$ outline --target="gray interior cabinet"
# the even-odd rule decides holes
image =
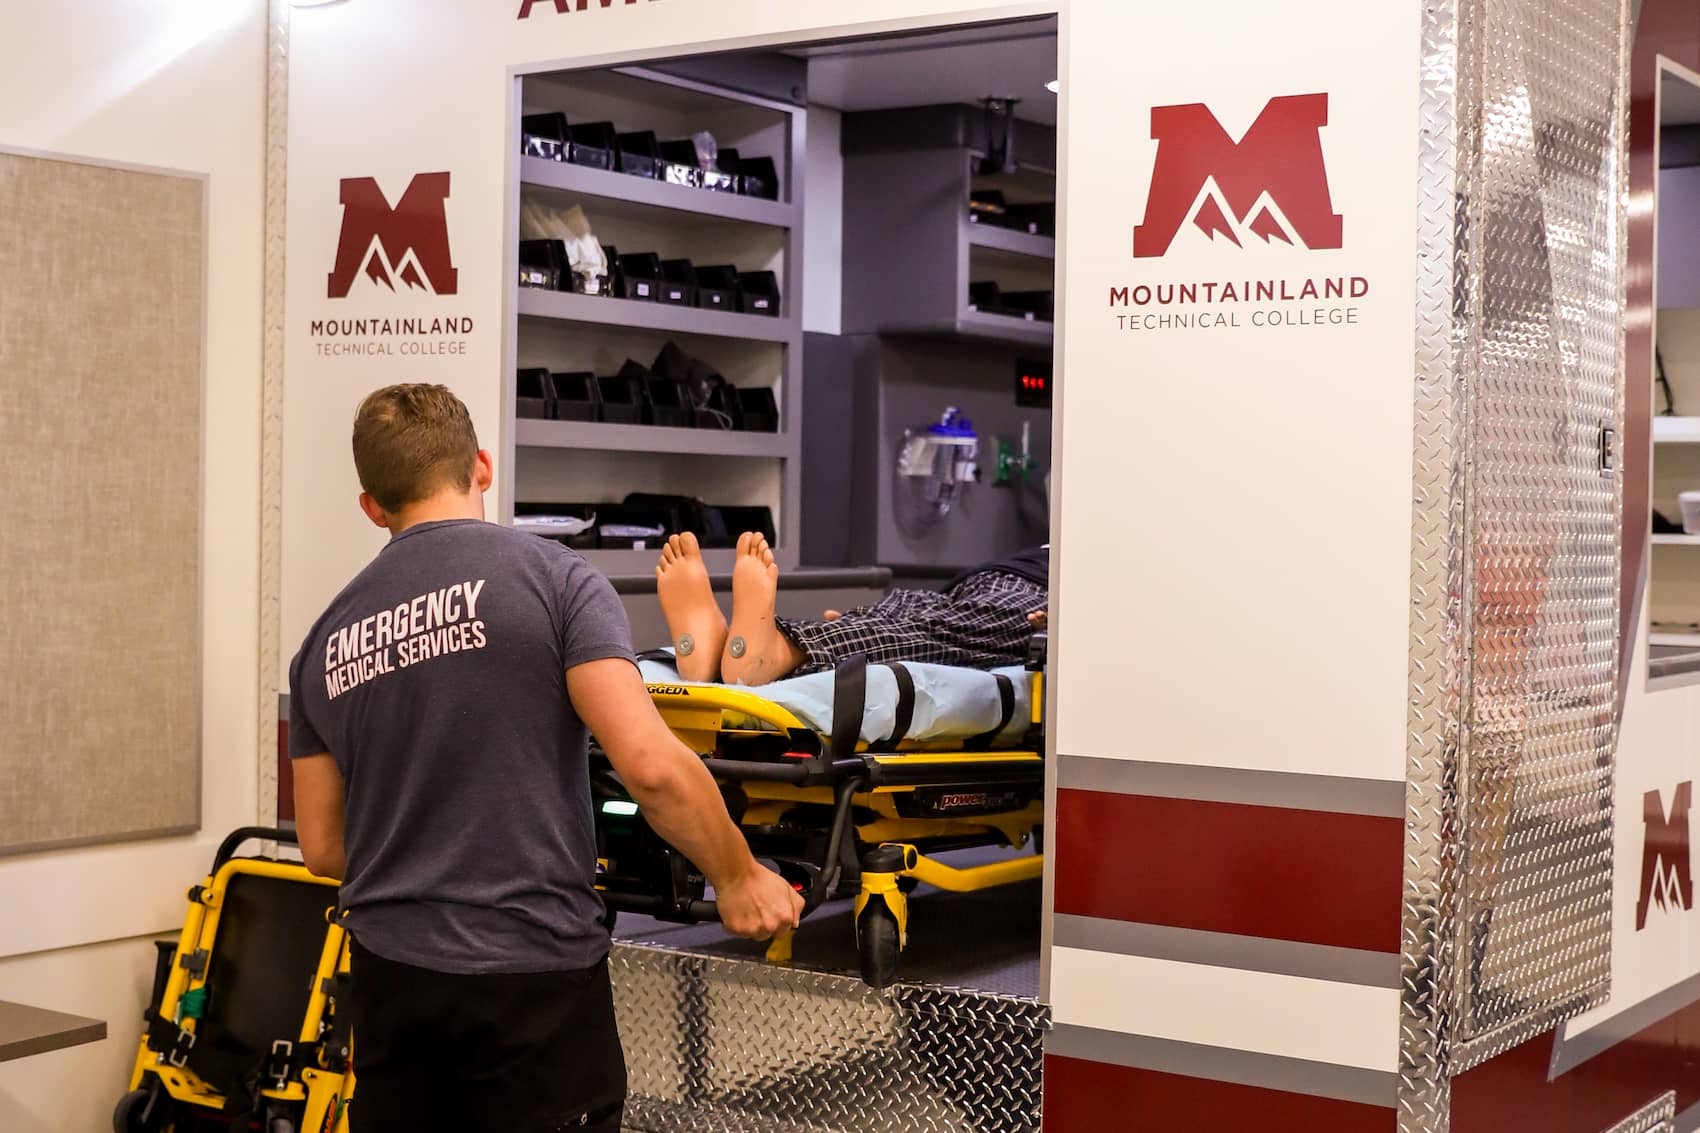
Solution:
[[[987,133],[979,107],[949,106],[845,115],[843,129],[845,228],[843,336],[808,335],[805,350],[812,388],[805,415],[804,559],[813,566],[876,564],[910,576],[944,575],[1047,539],[1051,414],[1047,408],[1018,406],[1014,391],[1018,367],[1051,367],[1054,333],[1048,318],[978,311],[970,301],[970,284],[991,281],[1007,292],[1054,293],[1056,242],[1053,236],[975,222],[968,204],[974,192],[995,189],[1012,205],[1055,202],[1055,131],[1019,120],[1014,134],[1018,171],[987,176],[977,172]],[[906,432],[931,425],[951,406],[972,420],[980,442],[980,481],[963,486],[948,515],[932,516],[916,505],[916,482],[897,473]],[[998,452],[1022,453],[1024,442],[1033,467],[1000,478]]]
[[[1012,205],[1056,201],[1055,130],[1020,121],[1015,131],[1016,173],[980,175],[975,168],[986,150],[984,124],[978,108],[950,106],[847,115],[844,122],[845,271],[843,325],[844,333],[941,334],[990,340],[1029,348],[1050,346],[1054,324],[1041,318],[985,312],[970,304],[970,284],[991,281],[1006,291],[1054,291],[1056,244],[1054,237],[973,222],[968,203],[975,190],[999,191]]]
[[[520,114],[563,112],[571,125],[608,121],[621,133],[652,131],[663,141],[710,131],[721,148],[773,159],[779,178],[778,200],[721,192],[536,156],[515,157],[510,247],[509,361],[504,378],[505,440],[512,476],[504,506],[505,522],[528,506],[617,504],[631,492],[686,496],[717,506],[768,507],[774,516],[777,558],[787,567],[798,564],[801,470],[803,211],[806,98],[801,61],[772,59],[772,82],[751,84],[749,68],[621,68],[532,75],[520,78]],[[651,252],[697,265],[732,264],[744,272],[772,271],[780,282],[778,317],[521,286],[517,247],[525,207],[562,211],[581,205],[599,242],[624,254]],[[516,371],[527,369],[612,376],[630,359],[648,367],[668,341],[708,364],[736,387],[769,387],[780,411],[777,433],[522,417],[518,415]],[[585,555],[608,574],[652,573],[657,549],[647,545],[634,549],[592,549]],[[705,553],[712,571],[730,570],[733,551],[718,548]],[[520,149],[518,120],[512,146]]]

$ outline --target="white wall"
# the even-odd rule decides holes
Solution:
[[[204,474],[203,835],[0,859],[0,997],[105,1018],[112,1037],[100,1044],[0,1066],[0,1129],[10,1133],[84,1133],[109,1127],[111,1106],[122,1090],[152,969],[146,935],[181,925],[184,890],[204,872],[219,837],[256,816],[260,373],[264,135],[265,0],[131,0],[106,6],[0,3],[0,145],[205,173],[208,177],[209,241]],[[146,720],[136,725],[137,743],[147,743]],[[121,681],[122,672],[90,677]]]
[[[0,998],[51,1004],[54,1008],[108,1020],[109,1038],[103,1043],[54,1052],[0,1066],[0,1128],[9,1133],[94,1133],[111,1128],[112,1108],[127,1086],[140,1034],[142,1005],[150,991],[154,950],[149,938],[145,937],[8,960],[0,965]]]

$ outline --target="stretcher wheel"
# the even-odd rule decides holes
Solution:
[[[113,1125],[114,1133],[158,1133],[165,1129],[168,1118],[169,1102],[156,1080],[149,1086],[129,1092],[119,1100],[114,1110]]]
[[[880,899],[869,902],[858,922],[861,973],[865,983],[874,988],[886,988],[896,981],[901,953],[900,933],[896,917]]]

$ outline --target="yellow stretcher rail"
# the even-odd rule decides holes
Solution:
[[[756,694],[722,686],[650,683],[647,688],[655,707],[681,741],[700,754],[713,753],[728,715],[783,733],[795,730],[814,731],[788,710]]]
[[[904,846],[906,867],[900,874],[944,891],[962,893],[976,892],[1018,882],[1036,879],[1042,875],[1044,859],[1038,855],[1025,856],[1005,861],[964,868],[955,868],[921,854],[912,847]]]

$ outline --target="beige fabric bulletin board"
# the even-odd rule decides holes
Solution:
[[[205,182],[199,177],[0,152],[0,852],[194,830],[200,820],[200,484],[203,360]]]

